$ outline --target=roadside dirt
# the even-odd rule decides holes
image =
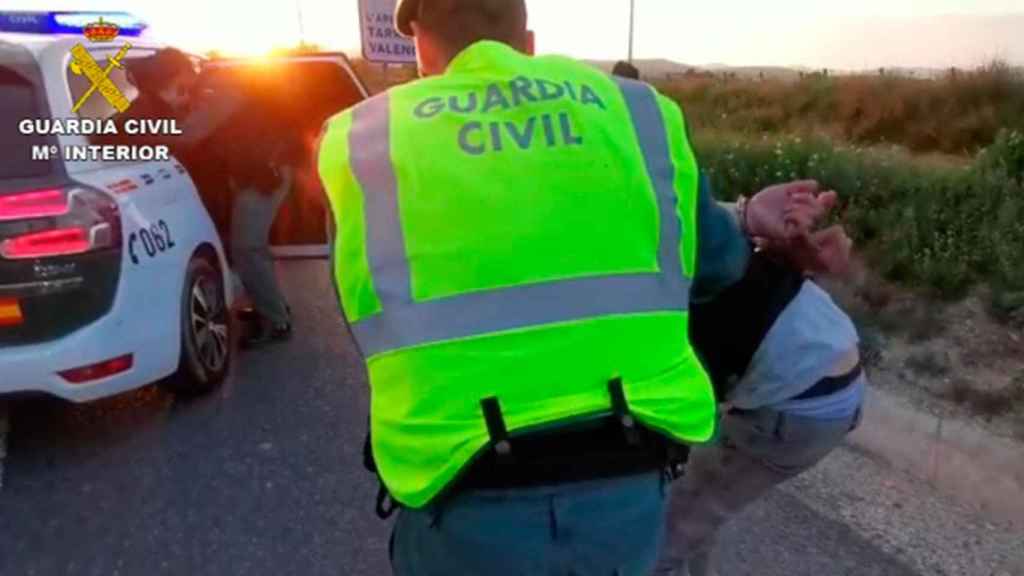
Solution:
[[[1024,330],[995,321],[987,310],[988,295],[979,291],[961,302],[952,304],[927,300],[908,291],[894,287],[866,272],[860,272],[852,281],[843,284],[825,283],[834,297],[854,319],[861,333],[863,352],[873,385],[909,399],[921,409],[946,418],[970,421],[993,435],[1024,443]]]
[[[963,505],[912,475],[895,470],[886,463],[853,447],[845,447],[836,451],[820,464],[786,484],[782,488],[822,514],[836,519],[887,552],[896,556],[914,568],[917,574],[931,576],[1024,576],[1024,547],[1019,546],[1024,537],[1024,527],[994,520],[969,506]]]

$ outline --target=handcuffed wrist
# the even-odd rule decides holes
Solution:
[[[739,227],[742,233],[750,239],[754,239],[749,228],[747,215],[748,211],[749,199],[745,196],[739,196],[735,205],[736,215]]]

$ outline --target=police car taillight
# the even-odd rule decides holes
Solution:
[[[103,193],[80,185],[61,189],[35,190],[17,194],[0,196],[0,258],[10,260],[33,259],[73,255],[108,250],[119,250],[122,242],[120,213],[117,202]]]
[[[134,367],[134,356],[130,354],[115,358],[96,364],[59,372],[60,376],[68,382],[72,384],[82,384],[106,378],[129,371]]]
[[[0,222],[8,220],[17,220],[60,215],[66,214],[69,209],[65,191],[61,189],[48,189],[6,196],[0,196]]]

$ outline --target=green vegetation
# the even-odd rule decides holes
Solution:
[[[911,78],[881,71],[872,75],[840,76],[805,74],[799,79],[765,77],[755,80],[696,73],[658,84],[659,90],[681,102],[695,135],[702,162],[721,194],[750,193],[774,182],[811,177],[840,192],[846,203],[841,217],[871,266],[890,280],[951,299],[960,298],[980,283],[992,287],[991,310],[997,318],[1024,325],[1024,76],[1000,61],[972,71],[952,70],[934,79]]]
[[[823,74],[806,74],[797,81],[782,78],[744,79],[696,73],[656,84],[661,91],[679,101],[693,120],[695,132],[714,131],[755,135],[780,133],[823,136],[860,145],[897,144],[915,152],[935,152],[960,155],[974,154],[991,143],[1002,128],[1024,130],[1024,79],[1018,71],[1001,62],[994,62],[984,67],[971,71],[952,70],[936,79],[910,78],[880,71],[876,75],[831,76]]]
[[[720,195],[748,194],[778,181],[812,178],[841,193],[845,201],[841,218],[870,264],[890,280],[924,289],[944,298],[961,298],[975,284],[989,284],[1002,305],[1021,301],[1024,289],[1024,134],[1006,130],[967,166],[916,159],[895,148],[863,149],[838,145],[825,138],[780,137],[755,139],[699,133],[695,143],[702,164]]]

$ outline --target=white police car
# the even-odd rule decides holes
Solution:
[[[163,46],[139,37],[146,25],[125,14],[0,12],[0,147],[4,152],[0,165],[0,395],[35,391],[81,403],[161,381],[177,392],[196,393],[208,392],[226,377],[232,358],[230,310],[233,301],[228,263],[217,230],[201,194],[224,196],[222,190],[199,191],[184,166],[175,159],[143,161],[69,161],[57,153],[42,161],[43,148],[56,153],[68,146],[89,145],[88,135],[26,135],[18,126],[26,119],[109,118],[116,110],[97,93],[75,114],[71,108],[93,86],[89,78],[70,70],[71,48],[81,43],[129,101],[138,95],[123,67],[107,67],[127,39],[132,45],[123,60],[147,57]],[[313,123],[366,97],[366,92],[342,55],[295,58],[287,63],[314,82],[348,83],[321,102],[324,110]],[[280,242],[301,236],[303,243],[324,243],[322,208],[308,205],[308,194],[299,194],[274,233]],[[101,17],[119,26],[122,38],[112,43],[88,43],[82,35],[82,26]],[[241,60],[228,64],[242,68]],[[295,106],[310,107],[307,100]]]

